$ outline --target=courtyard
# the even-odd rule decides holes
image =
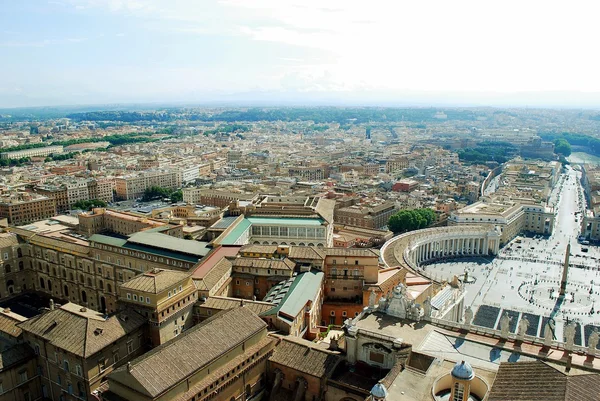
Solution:
[[[450,279],[455,275],[462,279],[466,290],[465,306],[470,305],[475,313],[473,324],[498,329],[500,317],[506,313],[511,318],[510,330],[515,333],[519,321],[525,316],[529,322],[527,334],[543,337],[545,324],[552,318],[556,322],[555,335],[559,341],[563,341],[563,328],[569,322],[576,323],[575,343],[581,346],[595,328],[600,329],[600,248],[579,243],[581,213],[585,206],[585,200],[579,180],[580,173],[569,167],[558,182],[548,200],[549,205],[554,207],[556,218],[552,235],[518,236],[502,248],[496,257],[481,257],[438,262],[425,265],[422,273],[434,279]],[[565,296],[559,297],[562,273],[569,244],[570,248],[568,260],[569,266]]]

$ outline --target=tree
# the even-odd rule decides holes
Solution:
[[[571,153],[571,147],[569,143],[566,139],[561,138],[554,140],[555,149],[554,147],[554,152],[557,154],[563,155],[564,157],[568,157]]]
[[[170,198],[172,202],[179,202],[183,201],[183,197],[182,190],[178,190],[176,191],[175,191],[170,194]]]
[[[95,199],[91,200],[81,200],[74,203],[73,206],[74,208],[84,210],[90,210],[97,207],[102,208],[107,206],[107,203],[101,200]]]
[[[433,210],[426,208],[420,208],[422,209],[405,210],[401,210],[390,217],[388,224],[388,228],[395,233],[405,232],[425,228],[432,224],[435,220],[436,216]]]
[[[144,194],[142,198],[143,201],[149,201],[157,199],[165,198],[169,198],[173,202],[179,202],[183,200],[182,190],[174,190],[157,186],[151,186],[145,190]]]

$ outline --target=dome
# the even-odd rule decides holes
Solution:
[[[373,398],[380,399],[385,399],[388,395],[388,394],[387,390],[383,384],[379,383],[378,383],[373,386],[373,387],[371,391],[371,396],[372,394]]]
[[[463,361],[457,362],[450,374],[455,378],[463,380],[471,380],[474,378],[474,374],[473,370],[471,366],[468,362]]]

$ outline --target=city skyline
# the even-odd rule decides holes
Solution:
[[[600,106],[600,85],[593,79],[597,57],[592,51],[594,6],[582,1],[565,8],[561,3],[481,3],[468,1],[448,3],[383,3],[329,2],[324,6],[316,2],[237,1],[197,2],[70,0],[5,4],[0,42],[6,60],[0,68],[5,80],[0,86],[0,108],[117,103],[270,104],[420,106],[515,106],[592,108]]]

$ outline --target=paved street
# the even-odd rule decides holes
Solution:
[[[597,247],[580,245],[577,240],[580,232],[581,212],[585,206],[583,194],[579,179],[580,173],[569,168],[559,181],[549,199],[549,204],[555,208],[556,216],[554,230],[551,238],[519,236],[502,249],[496,258],[479,258],[465,259],[456,262],[436,263],[426,267],[426,273],[439,278],[449,278],[455,275],[463,276],[466,270],[476,281],[467,285],[466,305],[471,305],[475,312],[482,304],[512,313],[520,319],[523,313],[545,317],[553,317],[557,322],[557,337],[562,336],[562,323],[568,319],[586,325],[600,326],[600,273],[599,269],[600,251]],[[567,297],[561,303],[558,299],[558,293],[566,250],[569,243],[571,244],[570,268],[568,275]],[[537,330],[532,328],[539,336],[545,319],[539,319]],[[501,314],[497,313],[496,327]]]

